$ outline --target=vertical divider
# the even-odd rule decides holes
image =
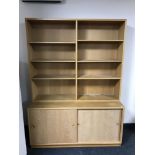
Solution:
[[[75,64],[76,62],[75,66],[75,70],[76,78],[75,77],[76,83],[75,81],[76,84],[75,88],[76,90],[76,94],[75,92],[76,96],[76,101],[78,98],[78,83],[77,79],[78,75],[78,66],[77,62],[78,58],[78,22],[76,19],[76,39],[75,52]]]
[[[126,33],[127,21],[125,20],[124,26],[123,30],[124,28],[123,40],[122,44],[123,44],[122,54],[121,59],[121,76],[120,83],[119,96],[119,101],[121,99],[122,91],[122,78],[123,74],[124,60],[124,53],[125,49],[124,45],[125,47],[124,42],[126,38]]]

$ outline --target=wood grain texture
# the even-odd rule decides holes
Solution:
[[[44,101],[45,103],[45,101],[50,99],[50,101],[57,99],[60,100],[66,99],[68,98],[64,98],[68,96],[68,97],[76,95],[75,94],[75,80],[66,80],[68,79],[64,80],[60,79],[61,80],[37,80],[33,81],[33,87],[34,97],[33,101],[38,100],[38,96],[39,98],[39,99]],[[76,98],[74,97],[70,99],[74,100]]]
[[[122,34],[123,32],[121,30],[121,25],[123,24],[116,22],[110,22],[94,21],[80,21],[78,22],[79,26],[78,24],[79,29],[78,34],[78,39],[83,40],[114,40],[121,39],[119,40],[123,39],[122,40],[124,39]]]
[[[31,51],[32,55],[31,58],[32,60],[36,59],[35,60],[39,59],[52,60],[74,60],[75,62],[75,44],[33,44],[29,47],[31,47]]]
[[[31,145],[47,145],[57,143],[73,143],[77,141],[76,132],[77,134],[77,111],[75,110],[61,110],[35,109],[29,109],[28,111],[29,123],[30,135],[30,139]]]
[[[124,49],[125,30],[126,20],[124,19],[46,19],[26,18],[27,44],[29,55],[29,68],[32,91],[32,103],[28,108],[28,115],[31,147],[84,147],[111,146],[120,145],[122,142],[124,107],[119,101],[120,97],[122,78],[122,72]]]
[[[33,109],[112,109],[110,110],[115,109],[113,110],[118,109],[123,109],[123,106],[120,101],[110,102],[100,102],[98,101],[94,102],[90,101],[88,102],[80,101],[76,102],[78,101],[62,102],[58,102],[55,101],[51,102],[44,102],[42,103],[38,102],[34,102],[34,104],[29,104],[28,108]]]
[[[31,24],[31,36],[30,41],[38,42],[36,41],[42,42],[46,41],[57,42],[66,42],[75,41],[75,22],[73,21],[48,21],[43,22],[43,21],[41,22],[30,22]]]
[[[94,80],[88,79],[90,80],[78,80],[78,95],[79,99],[88,100],[104,100],[108,99],[106,100],[118,99],[116,91],[115,90],[118,83],[119,85],[119,80],[96,80],[92,79]],[[86,99],[85,97],[83,98],[82,96],[86,96]]]
[[[121,111],[119,110],[78,110],[78,142],[87,143],[108,143],[119,142],[120,140],[120,131]]]

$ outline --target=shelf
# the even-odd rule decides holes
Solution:
[[[56,100],[75,100],[75,95],[73,94],[57,94],[53,95],[38,95],[35,99],[36,102],[43,101],[44,103],[44,101],[48,102]]]
[[[78,98],[78,100],[118,100],[118,98],[114,97],[116,96],[108,95],[98,94],[94,95],[90,94],[82,94],[84,95],[79,95]]]
[[[56,80],[63,79],[61,80],[65,79],[63,80],[68,79],[75,79],[75,75],[59,75],[45,74],[40,74],[35,76],[31,79],[36,80],[51,80],[49,79],[53,80],[51,79]]]
[[[81,62],[82,63],[95,62],[104,62],[102,63],[106,62],[104,63],[109,62],[113,62],[111,63],[115,62],[113,63],[117,62],[116,63],[118,62],[119,63],[123,61],[119,60],[78,60],[79,64]]]
[[[120,101],[110,102],[100,102],[96,101],[95,103],[95,101],[85,102],[80,102],[80,100],[77,101],[79,102],[74,101],[68,102],[58,102],[60,101],[55,102],[51,101],[53,102],[35,102],[35,104],[31,104],[27,107],[30,108],[35,108],[56,109],[84,109],[111,109],[111,108],[116,109],[121,109],[119,108],[123,109],[123,106]],[[37,103],[37,107],[36,105]]]
[[[118,42],[117,43],[125,41],[123,40],[78,40],[78,42],[89,42],[87,43],[92,42],[92,43],[97,42],[103,42],[114,43]]]
[[[30,44],[75,44],[75,42],[38,42],[34,41],[36,42],[27,42]]]
[[[70,59],[66,60],[55,60],[41,59],[35,59],[31,60],[31,62],[35,63],[46,62],[44,63],[49,62],[75,62],[75,60],[68,60]]]
[[[111,80],[117,79],[115,80],[119,79],[117,80],[121,79],[121,78],[117,76],[106,75],[102,74],[104,75],[81,75],[77,78],[80,79],[87,79],[85,80],[90,79],[95,79],[93,80],[98,79],[110,79],[108,80],[113,79]]]

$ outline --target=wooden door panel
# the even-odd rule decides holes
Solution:
[[[77,110],[60,110],[42,109],[29,109],[29,121],[30,139],[31,145],[48,145],[58,143],[72,143],[77,142]]]
[[[120,140],[120,131],[121,123],[120,125],[121,119],[121,110],[79,110],[78,113],[78,142],[81,143],[108,143],[119,142]]]

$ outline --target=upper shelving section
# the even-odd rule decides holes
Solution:
[[[29,33],[28,38],[28,42],[32,44],[40,44],[47,43],[45,44],[54,43],[74,43],[76,40],[76,30],[75,32],[76,25],[76,21],[72,20],[36,20],[30,19],[32,20],[27,20],[27,24],[28,26],[27,30]]]
[[[102,20],[104,21],[98,20],[95,21],[91,20],[85,20],[87,21],[80,20],[82,21],[78,21],[78,40],[81,41],[105,41],[109,42],[116,41],[123,41],[124,39],[124,34],[125,20]]]
[[[95,101],[117,101],[119,100],[122,77],[123,54],[124,50],[124,36],[126,21],[125,19],[51,19],[44,19],[26,18],[27,44],[29,55],[29,64],[32,89],[32,100],[37,102],[66,101],[66,102],[75,100],[80,101]]]

